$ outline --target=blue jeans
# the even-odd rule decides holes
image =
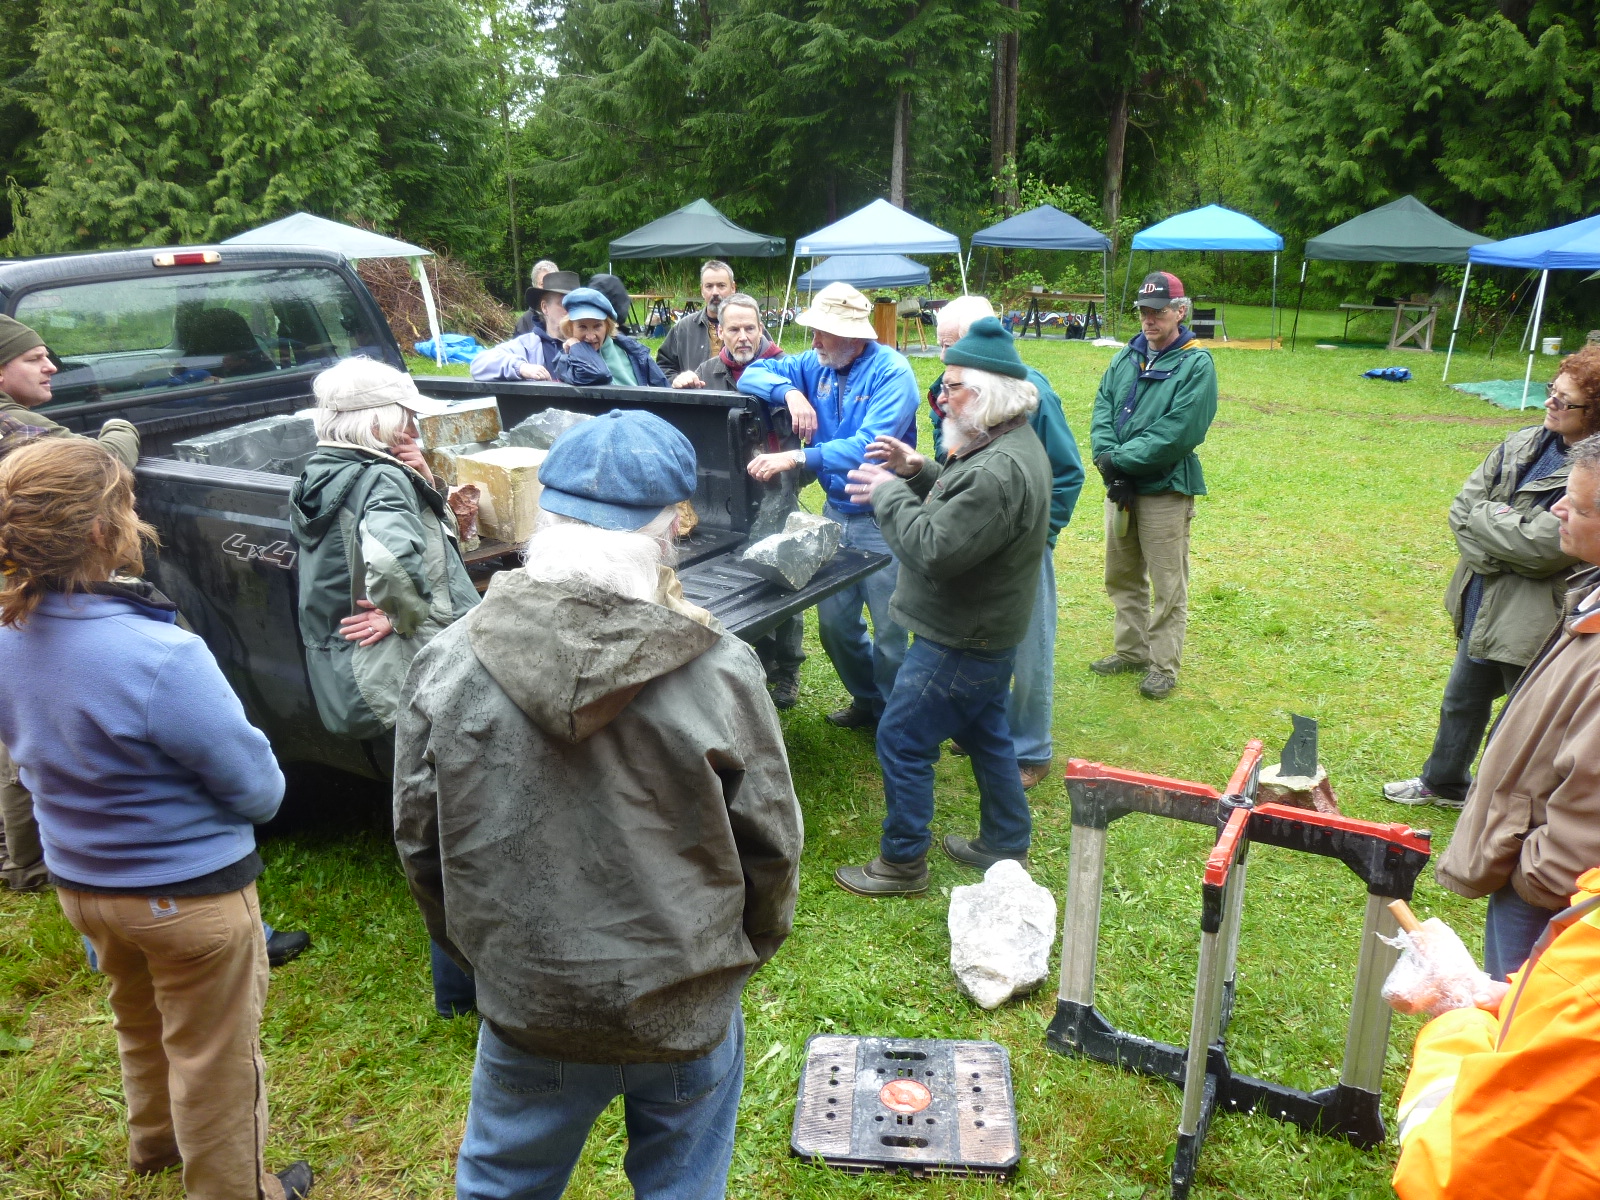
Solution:
[[[898,579],[898,562],[892,559],[885,567],[817,603],[820,642],[855,705],[881,716],[895,685],[896,676],[907,653],[907,631],[889,616],[889,603]],[[824,515],[843,525],[842,546],[874,553],[891,553],[872,513],[846,514],[830,503],[825,506]],[[869,636],[862,614],[863,606],[871,615],[873,636]]]
[[[1516,893],[1509,883],[1489,896],[1485,930],[1484,969],[1494,980],[1505,981],[1509,975],[1524,965],[1540,935],[1559,910],[1547,909],[1530,904]]]
[[[617,1066],[567,1063],[524,1053],[497,1037],[487,1021],[481,1026],[467,1121],[457,1167],[457,1200],[553,1200],[563,1192],[594,1121],[615,1096],[623,1095],[628,1144],[623,1166],[638,1200],[717,1200],[725,1195],[743,1078],[745,1030],[741,1012],[736,1008],[726,1039],[705,1057],[687,1062]]]
[[[1493,661],[1476,662],[1468,656],[1466,639],[1461,639],[1442,697],[1438,728],[1430,755],[1423,767],[1420,776],[1425,786],[1439,796],[1458,801],[1464,800],[1472,782],[1471,767],[1480,749],[1491,718],[1494,703],[1514,686],[1523,669],[1513,664]]]
[[[918,635],[909,649],[877,731],[877,753],[883,773],[886,807],[880,850],[885,862],[911,863],[928,851],[934,807],[934,768],[942,741],[955,737],[967,751],[980,796],[980,839],[991,850],[1019,854],[1027,850],[1031,836],[1031,813],[1021,783],[1005,709],[1015,650],[979,651],[954,649]]]
[[[1057,625],[1056,582],[1052,555],[1047,551],[1042,563],[1032,616],[1023,640],[1017,647],[1007,716],[1018,764],[1045,764],[1052,758],[1053,674]]]
[[[476,1011],[476,991],[474,978],[462,970],[437,943],[430,940],[430,961],[436,1012],[442,1017],[451,1018]]]

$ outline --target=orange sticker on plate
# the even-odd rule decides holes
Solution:
[[[880,1091],[880,1101],[884,1106],[892,1111],[903,1114],[913,1114],[926,1108],[931,1102],[931,1093],[925,1085],[913,1079],[901,1078],[888,1081]]]

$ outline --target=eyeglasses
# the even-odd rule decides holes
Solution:
[[[941,395],[946,396],[951,395],[955,390],[964,389],[969,389],[971,386],[963,382],[950,383],[945,382],[941,384],[939,391]]]
[[[1552,407],[1556,412],[1567,411],[1586,411],[1593,406],[1585,404],[1574,404],[1567,402],[1560,398],[1553,384],[1547,387],[1546,404]]]

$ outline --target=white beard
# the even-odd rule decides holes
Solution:
[[[952,413],[945,418],[942,427],[943,440],[948,453],[957,453],[982,433],[983,429],[964,417]]]

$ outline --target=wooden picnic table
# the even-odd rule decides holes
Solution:
[[[1098,306],[1106,302],[1105,294],[1040,291],[1030,291],[1022,294],[1027,301],[1021,326],[1022,332],[1017,336],[1025,336],[1031,323],[1037,337],[1042,338],[1042,315],[1039,304],[1041,300],[1059,301],[1064,303],[1070,313],[1076,304],[1086,306],[1081,314],[1086,338],[1090,336],[1089,329],[1093,327],[1093,336],[1098,337],[1103,326]]]
[[[1432,302],[1400,301],[1392,305],[1341,303],[1338,307],[1345,312],[1343,340],[1348,342],[1348,328],[1351,321],[1358,314],[1368,312],[1394,312],[1388,350],[1408,349],[1431,352],[1433,337],[1440,305]],[[1403,329],[1402,324],[1408,312],[1422,315]]]

